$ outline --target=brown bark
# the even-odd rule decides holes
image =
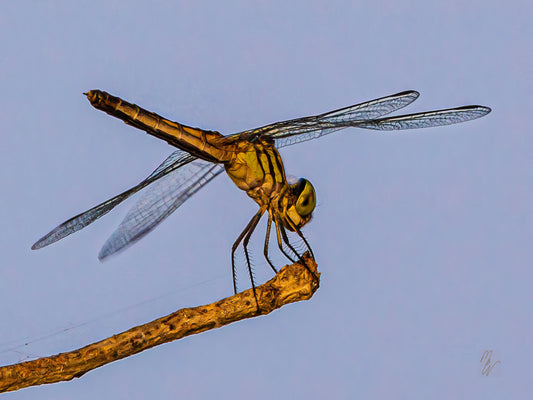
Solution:
[[[69,380],[81,376],[91,370],[111,362],[140,352],[152,347],[211,329],[217,328],[242,319],[265,315],[286,304],[311,298],[318,287],[320,274],[316,270],[316,265],[313,260],[306,258],[307,268],[297,263],[283,267],[276,276],[264,284],[256,288],[258,308],[251,289],[208,305],[181,309],[169,315],[76,350],[16,364],[0,367],[0,392],[13,391],[26,387]],[[308,270],[314,271],[315,278]]]

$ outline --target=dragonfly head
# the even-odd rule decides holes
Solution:
[[[299,229],[309,222],[312,218],[312,214],[316,205],[316,194],[313,186],[310,181],[304,178],[300,178],[294,183],[289,185],[288,194],[288,202],[285,214],[285,219],[289,219],[290,221],[285,221],[284,225],[289,230],[294,231],[293,226],[295,226]]]

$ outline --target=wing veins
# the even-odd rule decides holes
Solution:
[[[490,112],[490,108],[483,106],[474,105],[466,106],[404,115],[383,118],[361,122],[353,126],[361,128],[379,130],[395,130],[412,129],[441,126],[465,122],[482,117]]]
[[[376,118],[389,114],[410,104],[418,98],[420,93],[410,90],[342,108],[317,115],[299,118],[278,122],[254,129],[245,131],[229,137],[239,136],[248,140],[253,140],[259,137],[268,137],[276,140],[276,146],[280,147],[319,137],[330,132],[352,126],[358,121],[363,121]],[[293,138],[288,142],[280,139],[284,139],[291,137]]]
[[[41,238],[31,247],[33,250],[42,248],[62,239],[67,236],[80,230],[87,226],[109,212],[119,204],[131,196],[155,181],[196,159],[197,158],[185,152],[178,150],[173,153],[144,180],[135,186],[107,200],[92,208],[73,217],[59,225]],[[167,161],[173,159],[172,163]]]
[[[128,247],[139,240],[150,232],[194,194],[221,173],[225,169],[219,164],[214,164],[198,159],[196,163],[192,163],[187,166],[192,170],[193,174],[185,174],[186,178],[182,179],[174,174],[169,174],[154,184],[145,195],[133,206],[119,226],[102,247],[98,257],[102,260]]]

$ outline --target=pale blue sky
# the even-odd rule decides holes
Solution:
[[[0,118],[2,122],[0,218],[2,222],[0,300],[0,363],[6,364],[76,348],[181,308],[207,303],[232,294],[230,247],[257,207],[224,176],[211,183],[144,240],[103,264],[96,259],[100,247],[128,210],[127,204],[83,231],[41,251],[30,251],[31,244],[55,225],[137,183],[172,151],[171,147],[92,108],[81,92],[100,88],[177,121],[227,134],[280,120],[314,114],[408,89],[420,90],[422,97],[405,111],[412,112],[470,104],[490,105],[494,112],[483,119],[455,126],[398,133],[383,133],[351,129],[282,150],[287,173],[309,178],[316,187],[319,204],[313,220],[304,230],[315,251],[323,283],[311,301],[287,306],[269,316],[248,320],[159,347],[106,366],[73,381],[28,389],[5,395],[6,399],[286,398],[385,399],[520,399],[533,392],[533,332],[531,239],[533,232],[533,134],[531,130],[532,6],[530,1],[470,1],[275,2],[66,2],[3,2],[0,6]],[[482,375],[479,360],[486,349],[500,362],[488,377]],[[259,281],[271,276],[260,250],[255,252],[254,263]],[[87,322],[91,323],[45,340],[35,339]],[[5,350],[30,339],[31,346]],[[253,237],[261,248],[261,230]]]

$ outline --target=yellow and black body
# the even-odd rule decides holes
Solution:
[[[335,131],[350,127],[384,131],[433,127],[463,122],[482,117],[492,111],[487,107],[474,105],[395,116],[384,116],[408,105],[418,98],[419,93],[411,90],[357,104],[321,114],[279,122],[224,137],[218,132],[191,127],[166,119],[154,113],[100,90],[92,90],[85,94],[93,106],[178,148],[155,171],[139,184],[112,198],[62,223],[36,242],[31,249],[39,249],[57,241],[85,227],[104,215],[133,194],[149,186],[146,197],[141,199],[103,246],[98,258],[102,259],[128,246],[143,237],[195,193],[224,170],[238,188],[246,192],[258,205],[259,209],[236,240],[232,248],[233,289],[237,292],[235,274],[235,251],[242,242],[254,293],[255,287],[247,246],[252,233],[266,211],[268,218],[264,248],[264,255],[272,269],[277,271],[267,255],[272,222],[275,226],[278,247],[283,254],[293,262],[297,259],[303,262],[303,255],[292,246],[287,235],[287,230],[296,233],[301,239],[312,257],[313,253],[300,229],[311,220],[316,203],[316,193],[311,183],[306,179],[302,178],[293,183],[288,182],[278,148],[320,137]]]

